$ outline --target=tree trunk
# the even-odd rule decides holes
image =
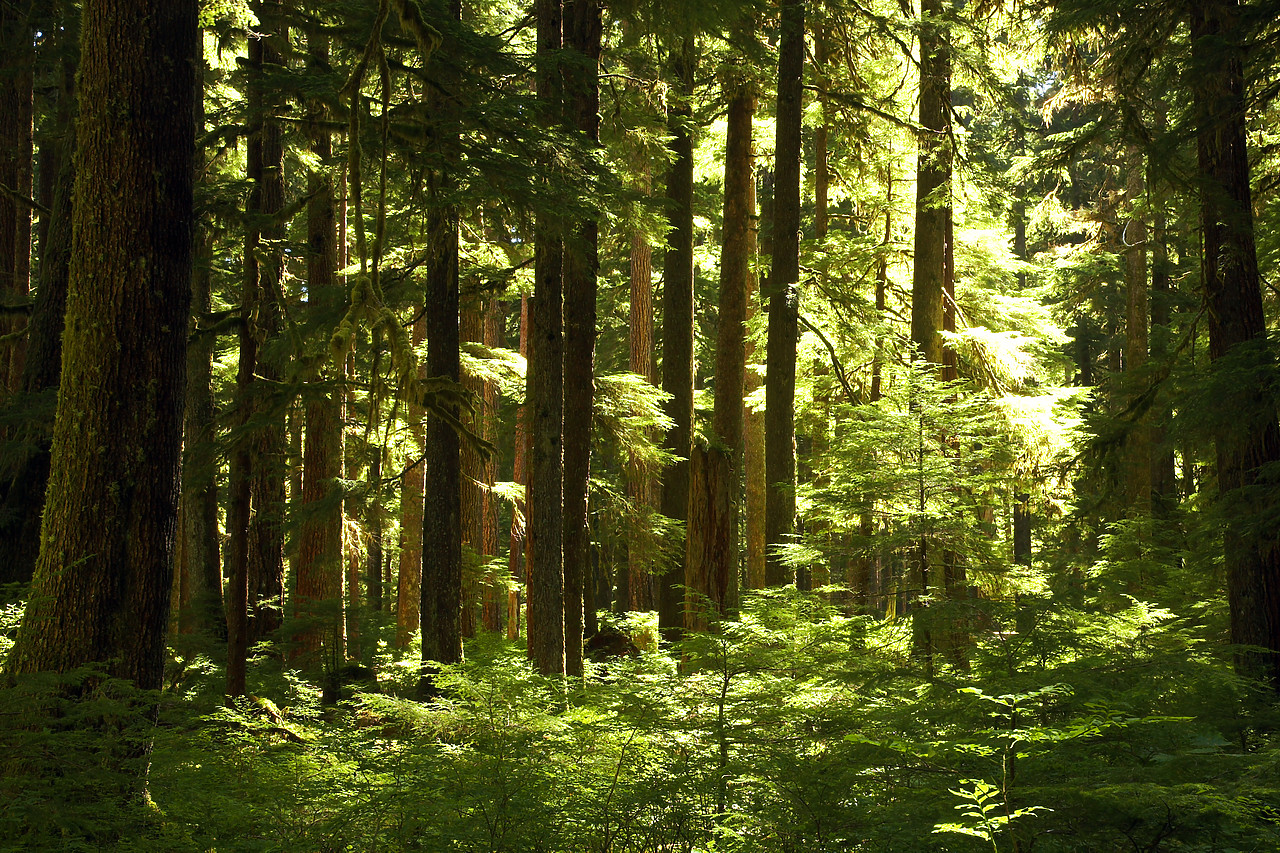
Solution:
[[[743,400],[745,389],[745,327],[749,292],[753,290],[751,229],[754,210],[753,122],[756,98],[750,80],[729,82],[728,119],[724,173],[723,243],[721,255],[712,446],[694,448],[685,584],[687,589],[685,628],[707,631],[711,619],[736,612],[738,595],[740,491],[744,433]]]
[[[498,501],[492,491],[496,478],[496,460],[491,454],[484,458],[482,481],[487,487],[483,494],[480,549],[485,561],[491,564],[491,559],[498,554]],[[500,581],[491,567],[485,571],[483,590],[482,625],[486,631],[497,632],[502,629],[502,611],[506,605],[502,599]],[[499,428],[499,397],[497,383],[488,380],[483,386],[481,401],[481,436],[492,445],[497,443]],[[502,305],[496,297],[489,297],[484,316],[484,344],[491,349],[504,346],[504,319]]]
[[[0,183],[14,192],[17,198],[0,193],[0,303],[21,304],[28,299],[30,287],[31,208],[17,199],[31,196],[33,147],[33,89],[34,37],[31,20],[32,4],[29,0],[0,4],[0,171]],[[19,388],[27,342],[22,336],[0,344],[0,398]],[[14,335],[22,330],[27,321],[22,316],[9,316],[0,321],[0,333]]]
[[[1142,374],[1146,366],[1148,354],[1147,227],[1144,217],[1135,211],[1130,217],[1123,231],[1124,275],[1127,295],[1125,369],[1130,375],[1127,382],[1131,405],[1136,404],[1144,392]],[[1132,513],[1139,515],[1147,515],[1151,509],[1152,469],[1150,426],[1146,416],[1135,419],[1126,442],[1126,501]],[[1129,153],[1126,195],[1130,206],[1140,205],[1145,192],[1143,174],[1145,160],[1140,149],[1135,144]]]
[[[652,567],[657,559],[657,548],[651,531],[652,517],[657,501],[657,480],[653,472],[641,466],[632,456],[627,469],[628,493],[637,517],[636,522],[628,536],[628,562],[626,574],[618,578],[618,610],[623,611],[648,611],[654,608]],[[632,233],[630,261],[629,338],[629,369],[654,386],[658,384],[653,354],[654,321],[653,312],[652,250],[645,236],[638,230]],[[648,191],[647,176],[642,191]]]
[[[1246,137],[1242,38],[1238,30],[1239,4],[1233,0],[1213,0],[1193,6],[1190,14],[1197,121],[1203,244],[1203,277],[1209,325],[1211,361],[1248,362],[1237,366],[1270,369],[1255,243]],[[1273,497],[1259,505],[1259,496],[1275,490],[1250,488],[1264,482],[1261,469],[1280,460],[1280,431],[1270,396],[1253,383],[1246,383],[1229,407],[1232,423],[1222,428],[1216,440],[1219,490],[1226,520],[1224,540],[1231,641],[1239,646],[1261,647],[1267,652],[1236,651],[1236,669],[1267,680],[1280,690],[1280,553],[1275,532]]]
[[[950,184],[952,165],[951,141],[949,137],[951,60],[947,34],[937,19],[943,14],[943,0],[921,0],[922,22],[920,29],[920,93],[919,116],[921,126],[917,170],[916,216],[911,321],[911,336],[917,355],[933,365],[943,363],[943,344],[938,332],[943,326],[945,229],[950,209]]]
[[[573,240],[566,244],[564,259],[564,516],[563,520],[565,644],[566,673],[574,677],[583,675],[584,608],[594,606],[594,595],[586,591],[591,587],[590,540],[588,505],[592,408],[594,392],[594,347],[596,325],[598,222],[592,218],[577,222]],[[571,119],[589,146],[599,146],[599,91],[598,70],[601,48],[602,14],[600,0],[568,0],[565,5],[565,45],[578,55],[566,70]]]
[[[527,528],[528,460],[529,443],[528,426],[528,404],[518,406],[514,439],[513,482],[524,488],[526,499],[518,499],[513,507],[509,541],[509,575],[513,581],[519,582],[525,580],[525,541]],[[521,603],[519,592],[514,588],[508,593],[507,608],[507,638],[513,640],[519,638]],[[519,353],[527,359],[529,351],[529,300],[527,296],[521,296],[519,334]]]
[[[782,6],[775,151],[776,163],[773,234],[773,254],[769,285],[765,428],[766,432],[766,586],[787,584],[789,572],[782,549],[791,542],[794,533],[796,464],[795,457],[794,402],[798,331],[801,133],[805,6],[803,0],[791,0]]]
[[[85,1],[83,8],[79,79],[81,90],[76,198],[94,198],[95,204],[76,206],[60,399],[54,427],[50,481],[32,595],[6,666],[11,673],[70,670],[89,662],[105,662],[109,673],[150,689],[161,688],[169,606],[181,446],[187,322],[190,299],[193,203],[192,51],[197,13],[195,0]]]
[[[564,575],[562,538],[563,532],[563,459],[562,452],[563,388],[562,247],[560,224],[548,213],[539,213],[535,226],[535,291],[530,303],[530,329],[526,400],[529,411],[530,458],[527,532],[528,650],[537,670],[545,675],[565,674]],[[555,125],[560,114],[562,97],[559,64],[556,58],[562,44],[561,0],[536,0],[537,36],[537,96],[542,103],[545,123]]]
[[[322,648],[336,649],[342,640],[343,502],[339,477],[343,475],[342,377],[346,353],[331,353],[316,378],[316,386],[305,393],[305,427],[299,539],[293,602],[294,616],[301,624],[294,641],[313,667],[319,661]],[[309,175],[307,215],[308,252],[307,257],[308,301],[322,311],[337,313],[346,302],[345,289],[337,279],[339,265],[333,180],[326,168]],[[331,134],[324,125],[326,110],[320,101],[310,103],[307,128],[313,155],[323,164],[332,156]],[[308,66],[322,69],[329,61],[327,38],[312,33],[308,38],[309,49]]]
[[[406,649],[419,628],[423,555],[424,463],[419,457],[424,453],[425,436],[423,408],[417,400],[411,400],[406,407],[410,433],[410,453],[414,462],[405,472],[402,480],[400,549],[397,592],[397,623],[396,648]],[[427,322],[424,308],[420,306],[415,310],[415,318],[412,329],[412,342],[415,352],[426,339]],[[425,364],[419,363],[417,367],[418,378],[425,379]]]
[[[195,244],[196,255],[192,277],[192,313],[187,354],[188,381],[184,411],[184,440],[181,501],[183,509],[180,533],[183,554],[179,619],[179,629],[185,633],[200,631],[225,632],[218,520],[216,418],[212,387],[212,363],[216,336],[200,326],[200,319],[211,311],[213,244],[205,217],[196,219]],[[197,31],[194,55],[196,60],[194,121],[197,138],[202,137],[204,125],[203,92],[204,74],[203,31]],[[204,151],[196,151],[196,182],[205,167]]]
[[[461,622],[462,635],[468,638],[475,637],[477,628],[477,607],[480,595],[477,567],[483,557],[483,533],[486,491],[481,484],[485,482],[486,455],[471,442],[464,442],[461,448],[462,471],[461,494],[461,527],[464,565]],[[460,320],[460,341],[467,343],[482,343],[484,336],[484,316],[479,294],[468,294],[462,301]],[[478,434],[483,431],[484,413],[482,403],[485,381],[479,377],[464,374],[463,385],[472,395],[478,407],[471,420],[472,429]]]
[[[428,415],[426,440],[422,591],[420,611],[423,669],[419,689],[424,695],[434,691],[433,675],[437,665],[462,661],[461,610],[462,606],[461,451],[459,434],[439,416]],[[430,377],[441,377],[455,383],[461,382],[459,323],[459,212],[445,201],[452,188],[452,176],[444,171],[430,176],[431,206],[428,215],[428,234],[432,248],[427,267],[426,297],[428,354],[427,372]],[[454,106],[438,93],[431,96],[432,112],[447,115]],[[461,0],[449,0],[449,15],[455,19],[461,18]],[[456,138],[441,138],[438,143],[446,150],[456,144]]]
[[[254,284],[255,373],[268,382],[279,382],[283,377],[279,356],[265,347],[280,336],[284,273],[282,242],[286,231],[279,217],[284,205],[284,154],[280,122],[272,117],[279,111],[277,93],[266,86],[264,77],[283,67],[282,45],[288,40],[280,0],[263,0],[256,13],[268,33],[250,41],[249,58],[253,82],[250,86],[249,149],[250,177],[255,183],[249,206],[250,216],[261,214],[261,238],[253,231],[245,252],[253,254],[258,279]],[[283,534],[287,464],[286,409],[277,401],[269,400],[259,387],[253,406],[266,420],[252,439],[250,486],[252,512],[248,531],[249,643],[263,640],[280,627],[283,608],[284,571]],[[258,148],[256,168],[254,162],[255,141]]]

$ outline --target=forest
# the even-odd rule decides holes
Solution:
[[[473,851],[477,853],[1111,853],[1238,853],[1280,850],[1280,1],[1260,0],[0,0],[0,851]]]

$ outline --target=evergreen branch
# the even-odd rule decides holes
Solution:
[[[51,214],[50,209],[24,194],[19,192],[0,182],[0,196],[4,196],[17,204],[24,206],[39,213],[43,216],[47,216]]]
[[[829,353],[831,362],[834,370],[847,398],[852,405],[856,406],[862,403],[851,387],[848,380],[843,367],[838,358],[837,352],[833,344],[818,326],[797,311],[797,319],[814,333],[822,341]]]

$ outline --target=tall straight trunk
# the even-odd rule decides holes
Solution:
[[[192,247],[193,194],[192,50],[197,13],[195,0],[86,1],[82,13],[77,198],[94,198],[95,204],[76,206],[60,399],[54,426],[50,479],[32,595],[7,663],[8,672],[67,671],[91,662],[105,662],[109,673],[149,689],[161,688],[178,495]]]
[[[942,328],[944,306],[944,252],[946,223],[950,209],[950,184],[953,154],[949,137],[951,60],[947,33],[938,20],[943,12],[943,0],[922,0],[921,11],[923,21],[920,28],[920,91],[919,108],[920,134],[917,167],[917,186],[911,321],[911,338],[917,354],[930,364],[943,363],[943,343],[938,331]]]
[[[258,159],[254,180],[256,197],[250,204],[250,216],[261,215],[261,232],[245,250],[254,253],[258,279],[255,290],[256,375],[269,382],[278,382],[284,377],[278,354],[264,348],[280,336],[284,273],[281,243],[286,232],[279,218],[284,206],[284,154],[280,122],[272,117],[277,110],[278,95],[266,86],[263,78],[284,66],[282,46],[287,40],[281,0],[263,0],[257,12],[268,33],[251,41],[249,56],[253,72],[257,77],[257,112],[250,115],[250,161],[257,131]],[[284,579],[283,531],[287,466],[286,408],[268,400],[259,386],[256,402],[259,412],[267,417],[253,438],[250,484],[252,513],[248,532],[249,642],[261,641],[280,627],[283,609]]]
[[[338,478],[343,475],[342,391],[339,385],[344,367],[345,353],[332,354],[315,378],[316,386],[305,391],[303,474],[298,552],[293,602],[294,616],[301,624],[295,642],[314,666],[322,648],[336,649],[341,640],[341,605],[343,558],[343,504]],[[345,302],[345,289],[336,277],[339,266],[336,214],[332,174],[323,166],[308,177],[307,232],[308,242],[307,261],[308,301],[321,311],[337,312]],[[312,153],[322,165],[332,156],[332,135],[325,126],[326,109],[320,101],[310,103],[307,128]],[[308,68],[325,68],[329,55],[327,38],[313,33],[308,36]]]
[[[798,331],[799,266],[802,90],[805,24],[804,0],[791,0],[782,6],[776,114],[774,219],[773,224],[773,253],[769,284],[765,427],[766,431],[766,586],[787,584],[789,572],[782,550],[793,538],[796,506],[795,491],[796,470],[794,415],[795,378]]]
[[[452,426],[436,415],[427,415],[425,474],[426,491],[423,533],[423,561],[420,614],[422,633],[422,658],[425,667],[461,661],[462,558],[461,553],[461,461],[459,436]],[[443,206],[439,176],[432,179],[436,206],[428,216],[433,248],[428,268],[426,293],[428,356],[427,375],[460,382],[458,262],[458,223],[456,211]]]
[[[0,193],[0,303],[21,304],[29,297],[30,269],[31,207],[18,199],[32,196],[34,34],[31,20],[33,8],[31,0],[19,0],[0,5],[0,182],[15,194]],[[20,386],[26,347],[25,338],[17,337],[0,345],[0,397]],[[19,315],[0,319],[0,334],[17,335],[27,321]]]
[[[433,674],[436,665],[456,663],[462,660],[461,610],[462,606],[461,452],[460,439],[453,427],[438,416],[427,416],[422,591],[420,611],[423,671],[419,689],[425,693],[434,691]],[[457,383],[461,381],[459,323],[459,212],[445,201],[452,188],[452,176],[445,170],[430,177],[431,207],[428,216],[428,235],[432,248],[427,267],[426,296],[428,356],[427,374]],[[454,106],[437,92],[428,98],[433,112],[447,116]],[[441,136],[436,143],[447,153],[457,144],[457,138]],[[455,20],[461,17],[461,0],[449,0],[449,16]]]
[[[815,200],[814,223],[815,235],[818,241],[825,240],[829,227],[829,187],[830,183],[829,146],[830,124],[828,86],[829,38],[824,21],[814,28],[814,61],[820,111],[820,121],[814,132],[814,149],[815,169],[814,180]]]
[[[743,426],[743,458],[745,489],[744,495],[745,541],[746,556],[744,581],[747,589],[760,589],[764,587],[766,556],[765,517],[766,484],[765,473],[765,433],[764,414],[744,403]],[[747,208],[752,211],[748,242],[748,255],[754,264],[758,256],[759,219],[756,215],[756,185],[753,179],[749,188],[750,196]],[[751,323],[760,310],[760,292],[758,284],[752,275],[747,302],[747,323]],[[747,369],[744,374],[744,397],[750,397],[760,388],[761,379],[755,370]],[[749,338],[745,345],[744,361],[748,364],[756,363],[756,343]]]
[[[181,501],[183,509],[181,530],[182,564],[179,627],[182,632],[210,631],[225,632],[218,519],[216,417],[212,387],[212,365],[215,336],[198,325],[201,317],[211,312],[213,245],[205,216],[196,217],[194,270],[191,277],[192,309],[187,356],[188,381],[184,411],[184,440]],[[194,129],[198,138],[203,136],[204,33],[197,31],[194,52],[196,63]],[[196,152],[196,182],[206,166],[203,150]]]
[[[693,361],[694,279],[693,180],[694,175],[692,109],[694,66],[694,43],[686,38],[672,51],[671,74],[675,97],[669,109],[668,126],[672,159],[666,179],[668,247],[664,260],[662,308],[662,388],[670,396],[664,408],[674,425],[666,433],[664,448],[676,458],[667,469],[662,481],[661,513],[669,519],[683,524],[687,519],[690,488],[689,460],[692,446],[694,365]],[[659,628],[668,633],[679,630],[683,624],[683,572],[675,566],[668,566],[658,580]]]
[[[464,562],[474,564],[484,557],[483,531],[487,492],[485,488],[487,459],[485,454],[472,443],[464,443],[461,449],[462,467],[461,527]],[[461,630],[464,637],[475,637],[477,628],[477,606],[480,596],[479,579],[474,570],[464,569]],[[461,309],[460,326],[460,340],[466,343],[484,343],[484,313],[478,296],[468,296]],[[463,384],[477,402],[482,402],[485,383],[483,379],[468,374],[463,376]],[[482,433],[485,414],[482,404],[476,410],[472,423],[473,430],[478,434]]]
[[[573,236],[564,249],[564,516],[563,520],[565,655],[567,674],[579,677],[583,672],[584,608],[594,608],[590,559],[590,533],[588,523],[591,421],[594,390],[594,346],[596,327],[598,221],[590,218],[575,223]],[[599,146],[599,92],[598,69],[601,50],[602,13],[600,0],[567,0],[565,7],[565,45],[577,55],[566,69],[569,108],[572,124],[590,146]]]
[[[498,554],[498,502],[492,491],[496,478],[496,459],[491,455],[486,455],[482,471],[482,481],[487,488],[483,491],[480,551],[487,563]],[[484,629],[491,632],[501,631],[502,613],[506,602],[501,600],[499,580],[492,568],[487,568],[483,579],[481,623]],[[482,413],[481,436],[492,445],[497,442],[499,429],[499,396],[497,384],[487,380],[483,386],[480,400]],[[503,330],[504,316],[501,302],[497,298],[489,297],[484,315],[484,345],[492,350],[505,344]]]
[[[1193,6],[1190,13],[1198,136],[1203,274],[1210,338],[1211,361],[1246,359],[1255,368],[1270,364],[1256,253],[1246,137],[1242,36],[1239,30],[1240,5],[1232,0],[1212,0]],[[1280,691],[1280,547],[1275,534],[1275,501],[1270,490],[1251,489],[1264,482],[1262,470],[1280,460],[1280,432],[1271,398],[1251,383],[1231,406],[1231,422],[1215,438],[1220,499],[1225,509],[1224,545],[1231,641],[1241,647],[1259,647],[1266,652],[1236,651],[1236,667],[1240,672],[1263,678]]]
[[[404,472],[401,487],[401,516],[400,549],[397,588],[397,619],[396,648],[407,648],[419,627],[421,595],[421,577],[423,558],[422,540],[424,500],[424,463],[419,457],[424,451],[425,436],[423,408],[417,400],[411,400],[406,408],[410,434],[410,452],[414,462]],[[424,308],[418,305],[412,329],[412,344],[416,351],[425,340],[427,323]],[[425,378],[425,364],[418,362],[417,371],[420,380]]]
[[[514,441],[513,482],[524,489],[524,498],[517,499],[516,504],[513,508],[509,540],[509,574],[512,580],[518,582],[524,580],[525,558],[525,541],[527,529],[528,461],[529,441],[528,428],[528,405],[521,405],[517,411]],[[513,588],[508,592],[507,609],[507,638],[513,640],[520,636],[521,599],[517,589]],[[527,359],[529,351],[529,299],[527,295],[521,297],[519,331],[519,353]]]
[[[754,197],[753,123],[756,98],[751,81],[730,83],[724,176],[723,240],[721,256],[712,445],[693,448],[694,485],[691,495],[685,581],[686,591],[685,628],[706,631],[716,618],[733,613],[737,609],[739,557],[739,513],[741,506],[739,486],[743,453],[743,398],[745,390],[745,328],[749,293],[753,290],[751,229]]]
[[[383,608],[383,581],[382,574],[384,543],[382,497],[382,479],[384,450],[375,432],[371,431],[374,444],[370,449],[371,455],[368,473],[367,533],[369,540],[365,571],[365,586],[370,609],[374,612],[381,612]],[[373,430],[377,430],[377,410],[374,411]]]
[[[628,561],[626,573],[618,578],[618,610],[623,611],[650,611],[654,606],[652,567],[656,554],[655,543],[649,527],[657,501],[657,481],[653,472],[640,466],[632,457],[627,470],[628,494],[639,521],[628,535]],[[632,372],[643,377],[648,384],[657,386],[657,375],[653,355],[654,322],[653,311],[652,251],[646,236],[638,230],[632,233],[629,267],[629,367]],[[648,190],[646,175],[644,190]]]
[[[1147,227],[1144,215],[1136,211],[1131,214],[1123,230],[1124,273],[1126,288],[1126,320],[1125,371],[1131,374],[1140,374],[1145,368],[1148,356]],[[1132,512],[1143,515],[1150,511],[1152,483],[1150,425],[1144,416],[1133,424],[1126,444],[1126,502]],[[1132,146],[1129,157],[1126,193],[1130,205],[1139,205],[1145,192],[1144,170],[1145,160],[1138,146]],[[1131,403],[1142,397],[1141,378],[1130,375],[1128,386]]]
[[[1171,333],[1170,322],[1172,290],[1170,265],[1167,240],[1167,218],[1165,210],[1165,192],[1155,175],[1154,163],[1148,158],[1149,185],[1156,189],[1153,210],[1151,253],[1150,349],[1153,359],[1162,360],[1168,356]],[[1151,435],[1152,452],[1151,487],[1153,511],[1158,515],[1166,515],[1177,503],[1178,498],[1174,448],[1166,440],[1166,426],[1173,412],[1167,402],[1162,402],[1152,420]],[[1163,133],[1165,124],[1163,103],[1158,103],[1156,108],[1157,118],[1157,133]]]
[[[41,147],[48,152],[43,165],[54,173],[51,215],[41,217],[40,283],[27,327],[27,348],[20,390],[29,394],[56,394],[61,368],[63,330],[72,240],[73,188],[75,177],[75,59],[72,50],[58,42],[55,48],[62,53],[54,132]],[[31,580],[39,550],[39,535],[49,473],[50,444],[46,434],[47,425],[42,423],[21,428],[37,431],[32,452],[12,468],[3,467],[3,501],[0,505],[0,584],[25,583]],[[74,40],[77,32],[70,26],[53,38]]]
[[[538,671],[546,675],[565,673],[565,638],[563,540],[563,466],[562,443],[563,405],[562,224],[544,211],[535,222],[535,289],[530,304],[530,332],[526,398],[529,414],[530,458],[527,532],[528,652]],[[542,104],[544,121],[551,126],[559,121],[562,99],[559,64],[556,57],[562,45],[562,12],[560,0],[534,0],[537,23],[537,95]]]

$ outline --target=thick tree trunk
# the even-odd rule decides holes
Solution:
[[[266,86],[263,77],[283,67],[282,46],[287,39],[280,0],[264,0],[256,11],[268,34],[250,41],[249,59],[258,83],[251,86],[249,156],[252,165],[255,141],[259,149],[256,169],[251,165],[250,179],[256,183],[249,205],[250,216],[261,214],[260,236],[253,231],[245,252],[255,254],[255,374],[268,382],[278,382],[284,377],[278,354],[263,349],[280,335],[284,272],[282,245],[286,230],[279,217],[284,205],[284,155],[281,126],[276,118],[278,95]],[[252,439],[250,486],[252,512],[248,531],[249,643],[263,640],[280,627],[283,609],[284,574],[283,533],[287,457],[286,408],[268,399],[259,386],[253,407],[267,419]],[[258,101],[255,106],[252,95],[256,88]]]
[[[776,156],[772,262],[769,285],[765,428],[766,432],[766,586],[785,585],[790,574],[781,549],[791,542],[794,533],[796,464],[795,455],[794,404],[798,328],[801,146],[805,5],[803,0],[791,0],[783,5],[779,62],[775,152]]]
[[[424,462],[419,458],[424,452],[425,436],[423,407],[415,400],[411,400],[406,408],[410,434],[410,453],[414,463],[407,468],[402,478],[400,550],[397,589],[397,621],[396,648],[406,648],[419,628],[421,596],[421,576],[423,560]],[[412,342],[415,352],[426,339],[426,311],[420,306],[416,309],[412,332]],[[417,369],[419,379],[425,378],[425,364],[419,363]]]
[[[439,416],[427,416],[422,589],[420,612],[423,669],[419,689],[424,694],[434,691],[433,674],[438,665],[462,661],[461,610],[462,606],[461,451],[459,434]],[[453,180],[447,172],[431,176],[431,208],[428,215],[428,234],[433,248],[428,262],[425,301],[428,324],[428,375],[461,383],[459,323],[459,213],[445,202]],[[447,115],[453,108],[441,94],[432,95],[433,112]],[[461,18],[461,0],[449,0],[450,17]],[[456,139],[442,137],[438,142],[444,149],[457,143]]]
[[[486,489],[483,494],[480,551],[487,563],[498,554],[498,501],[492,491],[496,478],[496,460],[491,454],[484,458],[482,474]],[[497,632],[502,629],[502,615],[506,605],[499,580],[492,569],[487,569],[483,579],[482,626],[486,631]],[[499,428],[499,396],[497,384],[488,380],[483,386],[480,403],[482,415],[481,436],[492,445],[497,443]],[[498,299],[490,297],[484,315],[484,344],[491,349],[504,346],[504,318],[502,305]]]
[[[345,353],[332,354],[318,375],[316,386],[305,393],[303,476],[293,608],[301,629],[293,639],[312,666],[319,662],[321,648],[336,649],[341,641],[342,620],[343,524],[343,501],[338,479],[343,473],[342,391],[339,382],[342,376]],[[336,278],[339,265],[333,181],[329,172],[323,169],[309,175],[307,217],[308,250],[307,257],[308,299],[319,309],[335,313],[346,302],[345,289]],[[331,134],[324,126],[326,111],[321,103],[311,103],[307,129],[313,153],[322,164],[332,156]],[[324,67],[328,61],[328,46],[326,38],[313,34],[309,36],[309,67]]]
[[[690,483],[689,461],[692,445],[694,364],[693,359],[694,285],[693,176],[694,169],[693,152],[692,103],[694,67],[694,45],[688,38],[672,51],[671,74],[675,97],[669,111],[671,163],[666,179],[668,247],[664,260],[662,308],[662,388],[670,396],[664,410],[674,423],[665,436],[664,448],[676,458],[664,473],[660,508],[664,516],[682,524],[687,520]],[[683,570],[669,565],[658,579],[659,626],[667,635],[683,626]]]
[[[721,256],[712,445],[694,449],[685,581],[686,597],[685,628],[706,631],[716,618],[736,612],[739,587],[739,515],[741,504],[739,481],[742,469],[744,425],[743,400],[745,389],[745,328],[749,294],[754,288],[751,251],[754,195],[753,123],[756,99],[751,81],[730,82],[724,181],[723,240]]]
[[[565,674],[564,576],[563,555],[563,459],[562,450],[563,390],[562,241],[560,224],[547,213],[540,214],[535,225],[535,282],[530,307],[529,352],[526,395],[530,446],[527,543],[528,651],[538,671],[546,675]],[[537,36],[537,94],[544,111],[544,121],[555,125],[561,112],[560,68],[556,56],[562,45],[561,0],[536,0]]]
[[[576,223],[572,240],[566,244],[564,259],[564,516],[563,520],[565,644],[566,673],[573,676],[583,675],[584,608],[594,606],[591,563],[588,505],[592,408],[594,392],[594,347],[596,324],[598,222],[592,218]],[[599,91],[598,70],[601,48],[602,13],[600,0],[568,0],[565,5],[565,45],[577,54],[566,73],[572,123],[592,147],[599,145]]]
[[[1242,38],[1238,30],[1239,4],[1233,0],[1213,0],[1193,5],[1190,14],[1197,117],[1203,251],[1203,276],[1210,336],[1210,357],[1214,362],[1244,360],[1240,368],[1268,365],[1273,358],[1268,350],[1255,243],[1246,136]],[[1224,534],[1225,560],[1232,643],[1261,648],[1267,652],[1237,651],[1236,669],[1267,680],[1280,690],[1280,545],[1275,534],[1274,497],[1259,506],[1258,496],[1275,490],[1251,488],[1262,483],[1262,469],[1280,460],[1280,432],[1271,398],[1250,382],[1230,406],[1231,426],[1224,425],[1216,441],[1219,490],[1227,521]]]
[[[1151,250],[1150,347],[1153,358],[1163,361],[1168,355],[1172,331],[1170,325],[1172,290],[1167,238],[1167,219],[1165,211],[1165,193],[1162,186],[1155,193]],[[1172,411],[1167,401],[1163,401],[1152,420],[1151,440],[1153,449],[1152,460],[1151,487],[1153,511],[1158,515],[1167,515],[1178,503],[1178,491],[1174,447],[1166,441],[1166,426],[1171,419]],[[1157,116],[1160,126],[1156,132],[1163,131],[1162,108],[1157,105]],[[1155,186],[1154,170],[1149,163],[1149,171],[1154,175],[1149,182]]]
[[[652,513],[657,509],[657,481],[653,471],[641,467],[632,456],[627,470],[628,496],[637,515],[637,523],[627,536],[628,561],[626,573],[618,578],[617,606],[620,611],[648,611],[654,609],[653,580],[652,568],[657,558],[656,544],[650,529]],[[653,311],[652,249],[643,233],[637,231],[632,234],[630,260],[629,341],[629,368],[652,385],[657,386],[657,374],[653,354],[654,321]]]
[[[911,319],[911,335],[916,354],[932,365],[943,362],[943,344],[938,332],[942,327],[944,307],[944,234],[950,209],[950,184],[953,154],[949,137],[951,60],[947,34],[937,20],[943,13],[943,0],[922,0],[921,9],[923,20],[920,29],[920,91],[919,118],[921,126],[917,170],[916,216]]]
[[[192,248],[193,92],[192,45],[197,22],[195,0],[86,1],[83,6],[80,72],[81,100],[76,197],[96,200],[76,208],[60,400],[54,428],[50,481],[32,595],[7,665],[10,672],[67,671],[90,662],[105,662],[110,673],[150,690],[161,688],[177,506]]]
[[[437,415],[427,415],[425,473],[426,493],[424,513],[421,619],[424,679],[429,678],[433,665],[459,662],[462,655],[461,461],[459,436],[452,426]],[[460,382],[459,328],[458,223],[456,211],[443,206],[439,176],[433,178],[434,207],[428,216],[433,248],[427,274],[426,306],[428,325],[428,375]]]

